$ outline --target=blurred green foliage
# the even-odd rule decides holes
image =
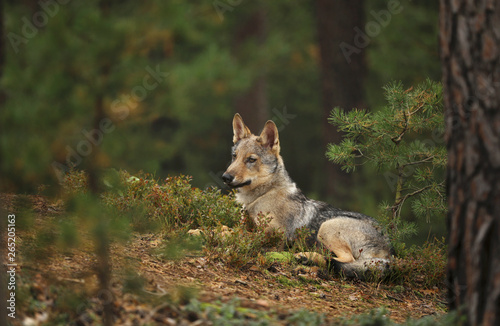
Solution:
[[[377,37],[374,37],[367,48],[368,71],[366,85],[366,92],[367,100],[371,107],[379,107],[384,105],[385,101],[384,95],[381,91],[383,86],[394,80],[399,80],[406,85],[414,85],[424,82],[428,77],[432,80],[441,80],[441,74],[438,44],[438,28],[439,2],[432,0],[422,0],[418,1],[400,0],[399,2],[402,8],[401,12],[391,16],[388,24]],[[387,8],[389,1],[383,0],[366,0],[366,21],[377,21],[373,13]]]
[[[281,134],[283,145],[283,153],[292,175],[307,193],[319,188],[324,149],[316,145],[321,143],[321,117],[318,69],[319,52],[316,37],[315,6],[311,3],[284,1],[222,2],[227,5],[217,9],[213,2],[173,1],[119,2],[94,0],[83,3],[75,1],[43,7],[25,2],[7,2],[5,12],[6,62],[0,85],[6,96],[6,103],[0,112],[2,123],[1,145],[3,190],[32,192],[41,184],[56,184],[57,171],[69,168],[69,161],[79,168],[88,166],[88,143],[97,142],[100,149],[99,165],[137,171],[142,170],[165,178],[168,174],[189,173],[197,186],[218,185],[216,176],[228,162],[234,99],[248,88],[259,75],[266,75],[268,91],[269,116],[284,127]],[[390,25],[374,38],[368,48],[370,73],[367,93],[379,94],[380,85],[389,78],[409,82],[438,74],[435,35],[437,30],[434,4],[402,1],[404,10],[392,18]],[[235,51],[236,31],[247,17],[258,8],[264,8],[267,16],[267,35],[264,41],[250,38]],[[94,109],[101,102],[110,121],[104,131],[94,131]],[[371,20],[370,11],[386,8],[385,1],[366,1],[367,20]],[[297,120],[280,121],[283,111],[296,115]],[[415,42],[417,46],[401,46],[401,42]]]
[[[243,4],[220,17],[211,2],[195,4],[188,1],[149,1],[145,3],[127,2],[111,4],[109,9],[102,9],[99,0],[58,5],[57,14],[48,17],[42,27],[33,26],[30,18],[44,9],[18,4],[7,4],[6,30],[12,35],[7,43],[7,61],[1,85],[7,96],[5,108],[1,112],[3,124],[2,139],[2,173],[6,181],[1,187],[8,189],[34,191],[36,183],[54,184],[59,173],[68,170],[71,164],[79,168],[85,168],[94,142],[100,148],[99,165],[126,169],[134,171],[142,170],[164,176],[189,171],[200,187],[215,182],[211,174],[224,169],[231,137],[230,119],[233,113],[233,99],[250,86],[255,77],[263,73],[269,74],[271,105],[281,111],[285,105],[295,113],[312,110],[308,92],[287,99],[295,90],[280,86],[285,79],[300,79],[314,85],[317,81],[314,40],[308,38],[314,30],[311,8],[292,10],[292,4],[269,5],[269,12],[279,16],[282,9],[288,11],[289,18],[270,19],[269,36],[263,45],[250,40],[244,44],[244,55],[233,54],[234,30],[241,19],[264,2]],[[103,103],[106,117],[110,119],[105,130],[94,130],[93,113],[99,102]],[[283,35],[291,24],[309,26],[304,33]],[[300,108],[306,103],[307,110]]]

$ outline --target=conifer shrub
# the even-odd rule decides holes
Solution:
[[[393,201],[381,203],[381,208],[377,218],[387,232],[396,251],[396,257],[387,279],[391,282],[405,285],[431,287],[444,285],[446,265],[446,246],[444,242],[436,240],[428,242],[421,246],[405,247],[404,238],[416,233],[416,225],[404,217],[411,211],[417,218],[422,218],[427,220],[444,218],[447,211],[445,191],[445,169],[447,161],[447,155],[443,137],[444,129],[444,116],[441,84],[428,80],[423,83],[407,89],[398,81],[384,87],[387,104],[379,110],[373,112],[355,109],[347,112],[339,108],[333,109],[329,121],[345,134],[340,144],[330,144],[326,153],[328,158],[348,172],[355,171],[357,167],[365,165],[376,168],[382,174],[393,197]]]
[[[354,109],[347,112],[337,107],[331,113],[330,122],[343,132],[343,139],[340,144],[330,144],[327,151],[327,157],[333,162],[341,165],[342,169],[348,172],[355,171],[357,167],[364,165],[374,167],[382,173],[389,189],[393,195],[393,202],[381,203],[381,210],[378,219],[386,228],[396,250],[399,251],[402,239],[416,232],[416,226],[402,216],[403,209],[409,205],[413,214],[419,218],[425,218],[428,222],[432,218],[444,218],[446,213],[445,174],[447,155],[443,140],[444,126],[444,118],[442,98],[442,86],[438,83],[429,80],[419,85],[405,89],[401,83],[392,83],[384,87],[387,105],[375,112]]]

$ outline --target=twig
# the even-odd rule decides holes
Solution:
[[[429,185],[425,187],[417,190],[411,193],[407,194],[403,197],[397,200],[393,206],[391,206],[391,208],[393,212],[393,216],[399,213],[400,215],[401,208],[404,202],[410,197],[418,194],[432,187],[432,185]]]
[[[412,165],[424,163],[429,161],[433,159],[434,159],[435,156],[433,155],[431,156],[430,156],[422,160],[408,163],[403,165],[403,167],[409,166]]]
[[[404,302],[404,300],[398,298],[390,295],[388,294],[386,294],[387,297],[397,301],[400,302]]]
[[[145,292],[152,295],[159,296],[163,296],[168,293],[167,292],[167,291],[160,287],[160,285],[157,285],[158,290],[159,289],[161,293],[148,291],[149,290],[142,289],[144,293]]]
[[[235,280],[235,283],[238,283],[243,285],[246,286],[248,285],[247,282],[241,281],[243,280]]]
[[[392,137],[391,140],[397,145],[399,144],[402,138],[408,129],[408,118],[406,114],[406,111],[403,110],[404,124],[403,130],[401,132],[397,137]]]

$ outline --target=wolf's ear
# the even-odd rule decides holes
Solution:
[[[242,117],[237,113],[236,113],[233,119],[233,142],[234,144],[241,140],[250,136],[251,136],[251,133],[249,129],[244,123]]]
[[[268,121],[267,121],[261,133],[259,138],[263,146],[271,149],[277,153],[279,153],[280,149],[279,140],[278,130],[274,122],[270,120]]]

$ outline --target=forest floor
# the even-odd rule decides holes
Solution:
[[[30,196],[34,209],[34,225],[28,230],[17,230],[17,292],[18,301],[16,319],[8,319],[14,325],[64,325],[70,323],[77,325],[100,325],[103,311],[102,302],[111,302],[115,325],[214,325],[227,323],[234,318],[240,318],[240,324],[256,324],[260,322],[288,325],[336,324],[349,319],[354,315],[374,313],[375,309],[386,308],[380,318],[388,318],[400,324],[409,318],[416,319],[431,315],[438,316],[446,313],[446,289],[414,288],[383,283],[372,283],[318,275],[316,268],[302,267],[294,269],[276,263],[266,270],[254,264],[238,269],[227,266],[224,262],[210,260],[199,252],[176,260],[165,260],[158,253],[158,249],[163,243],[161,234],[135,234],[125,243],[112,245],[110,256],[112,271],[110,292],[101,292],[95,270],[98,260],[90,242],[71,250],[57,250],[55,245],[42,252],[51,252],[42,258],[27,259],[22,250],[31,250],[38,245],[31,242],[48,220],[56,220],[62,209],[60,203],[51,203],[41,196]],[[16,195],[0,195],[1,204],[9,214],[22,214],[13,206]]]

